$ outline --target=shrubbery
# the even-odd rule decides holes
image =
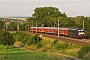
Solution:
[[[53,43],[54,44],[58,42],[58,40],[54,40]]]
[[[70,47],[68,43],[67,42],[61,43],[57,41],[59,40],[54,40],[52,44],[52,46],[56,49],[65,49],[69,47]]]
[[[37,45],[37,48],[41,48],[42,46],[43,45],[39,42]]]
[[[29,34],[18,32],[20,33],[13,34],[16,41],[20,41],[23,45],[29,45],[27,46],[34,44],[36,45],[38,42],[42,40],[42,38],[40,38],[38,34],[33,35],[35,36],[27,35]]]
[[[77,45],[71,44],[67,42],[60,42],[59,40],[55,40],[53,41],[53,40],[48,40],[48,39],[46,39],[45,38],[42,40],[42,38],[41,37],[40,38],[38,34],[36,34],[32,36],[24,33],[17,33],[12,35],[16,35],[14,36],[15,39],[18,39],[16,41],[20,41],[22,43],[22,46],[28,47],[27,48],[31,49],[31,50],[39,50],[43,52],[47,52],[48,51],[48,52],[51,52],[52,51],[52,52],[59,52],[64,54],[69,54],[69,55],[77,56],[76,54],[77,54],[77,50],[75,51],[75,53],[72,53],[73,51],[72,51],[73,49],[75,49],[75,48],[79,50],[79,49]],[[68,52],[68,51],[70,49],[71,51]],[[24,36],[22,37],[22,36]],[[42,40],[42,41],[41,41]],[[71,50],[72,49],[72,50]],[[67,52],[68,52],[68,53]]]
[[[78,55],[80,58],[85,58],[83,57],[87,58],[85,57],[90,57],[90,44],[86,44],[88,45],[85,45],[79,50]]]
[[[37,44],[38,42],[42,40],[42,38],[40,38],[38,34],[36,34],[33,36],[32,37],[33,44]]]

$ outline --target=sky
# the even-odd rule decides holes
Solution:
[[[72,17],[84,15],[82,16],[90,16],[90,6],[89,8],[90,4],[90,0],[0,0],[0,16],[30,16],[31,17],[34,12],[34,9],[38,7],[48,7],[49,6],[58,8],[61,13],[64,13],[65,12],[67,16]]]

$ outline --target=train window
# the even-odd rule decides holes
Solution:
[[[78,33],[84,33],[84,30],[78,30]]]
[[[84,30],[78,30],[79,33],[84,32]]]
[[[77,30],[80,31],[85,31],[83,30]]]
[[[79,33],[83,33],[85,31],[79,31]]]

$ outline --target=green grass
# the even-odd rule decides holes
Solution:
[[[19,53],[8,54],[7,59],[8,60],[59,60],[59,58],[53,56],[52,58],[51,54],[49,57],[47,54],[35,52],[17,52]],[[6,60],[5,55],[1,55],[0,58],[0,60]]]
[[[62,59],[62,58],[58,56],[54,56],[53,54],[49,54],[41,52],[32,52],[21,50],[13,46],[10,46],[8,50],[8,54],[6,56],[5,53],[1,53],[0,54],[0,60],[58,60]],[[0,52],[1,52],[1,51],[3,48],[2,44],[1,46],[0,44]]]

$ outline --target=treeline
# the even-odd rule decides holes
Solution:
[[[72,17],[68,17],[65,12],[63,13],[61,13],[59,9],[55,7],[38,7],[34,9],[34,14],[33,12],[32,17],[27,18],[25,22],[24,23],[16,22],[11,22],[11,23],[4,26],[3,24],[3,27],[7,30],[17,30],[18,27],[19,29],[20,30],[29,31],[30,27],[33,26],[35,27],[37,23],[38,28],[39,27],[43,27],[41,26],[46,27],[57,27],[58,25],[58,19],[60,24],[59,25],[60,27],[75,28],[84,28],[85,30],[86,35],[89,37],[90,37],[90,32],[89,34],[90,28],[90,17],[80,16]],[[1,22],[0,25],[1,26],[2,26]]]
[[[81,16],[71,17],[67,17],[66,13],[65,12],[63,13],[60,12],[58,8],[54,7],[38,7],[34,10],[34,14],[33,12],[32,17],[27,18],[28,24],[28,26],[32,27],[30,26],[36,26],[36,22],[37,22],[37,26],[42,27],[40,26],[47,27],[57,27],[58,25],[58,19],[60,24],[59,25],[59,27],[75,28],[84,28],[85,30],[86,35],[90,37],[90,31],[89,33],[90,29],[90,17]]]

